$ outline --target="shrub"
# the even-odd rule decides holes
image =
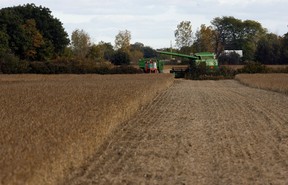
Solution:
[[[231,68],[224,66],[220,66],[218,70],[219,75],[224,77],[226,79],[230,79],[234,78],[237,73],[237,71]]]
[[[144,72],[140,69],[134,68],[136,67],[123,65],[119,67],[115,67],[110,70],[110,73],[113,74],[137,74],[142,73]]]
[[[30,73],[41,74],[50,74],[51,72],[47,64],[48,63],[42,62],[30,62],[30,69],[31,67]]]
[[[274,68],[268,67],[269,71],[269,72],[274,73],[288,73],[288,67],[282,67]]]
[[[265,73],[269,72],[268,68],[264,65],[260,63],[251,61],[248,62],[247,61],[243,68],[237,70],[238,73]]]
[[[20,60],[18,57],[11,53],[5,53],[7,54],[2,54],[0,57],[0,71],[5,74],[12,74],[21,73],[25,73],[29,72],[29,63],[26,61]]]

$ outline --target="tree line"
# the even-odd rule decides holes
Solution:
[[[176,46],[178,47],[178,51],[188,54],[204,51],[214,52],[220,63],[221,64],[242,64],[246,61],[255,61],[264,64],[288,64],[288,32],[282,36],[279,36],[273,33],[269,33],[265,27],[264,29],[259,22],[251,20],[242,20],[229,16],[225,16],[221,17],[217,17],[212,20],[210,26],[202,25],[196,32],[194,38],[192,35],[192,26],[190,21],[182,21],[177,27],[175,32],[176,42]],[[224,53],[225,50],[243,50],[243,57],[241,57],[236,53]]]
[[[96,44],[91,42],[90,35],[80,28],[73,31],[70,40],[61,22],[56,18],[51,15],[51,11],[47,8],[33,4],[26,4],[17,6],[0,9],[0,72],[5,73],[16,73],[35,72],[53,73],[58,72],[95,72],[104,65],[105,69],[111,68],[111,64],[118,65],[135,63],[141,58],[147,58],[164,57],[158,56],[156,50],[139,42],[131,44],[131,32],[127,30],[120,31],[115,37],[114,47],[111,43],[102,41]],[[214,52],[219,60],[221,64],[239,64],[245,61],[255,61],[265,64],[288,64],[288,33],[282,36],[270,33],[258,22],[251,20],[242,21],[233,17],[217,17],[212,20],[210,26],[202,25],[193,36],[191,21],[181,21],[175,31],[175,40],[177,48],[174,51],[187,54],[205,51]],[[223,50],[243,50],[243,58],[234,53],[223,54]],[[160,48],[162,49],[171,50],[168,48]]]

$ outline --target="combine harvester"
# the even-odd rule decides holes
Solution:
[[[175,74],[175,78],[183,78],[188,74],[190,73],[191,74],[195,68],[195,66],[204,65],[208,70],[213,71],[218,69],[218,62],[216,58],[215,57],[214,53],[208,52],[203,52],[197,53],[193,55],[189,55],[177,53],[161,51],[157,51],[158,53],[167,55],[174,56],[178,57],[185,58],[189,59],[189,65],[186,67],[173,67],[170,71],[170,73],[174,73]]]

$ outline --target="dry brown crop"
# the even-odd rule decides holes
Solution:
[[[142,75],[109,75],[105,76],[93,75],[0,75],[0,82],[0,168],[0,184],[54,184],[72,169],[77,167],[87,159],[99,146],[111,131],[120,123],[128,119],[139,110],[140,107],[153,100],[157,94],[170,86],[173,81],[173,76],[168,74]]]
[[[237,75],[236,75],[235,79],[246,85],[253,87],[269,90],[273,90],[274,91],[283,93],[288,94],[288,74],[239,74]]]

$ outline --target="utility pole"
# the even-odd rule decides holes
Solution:
[[[170,52],[172,52],[172,40],[170,40]],[[173,59],[171,54],[170,57],[171,61]]]

